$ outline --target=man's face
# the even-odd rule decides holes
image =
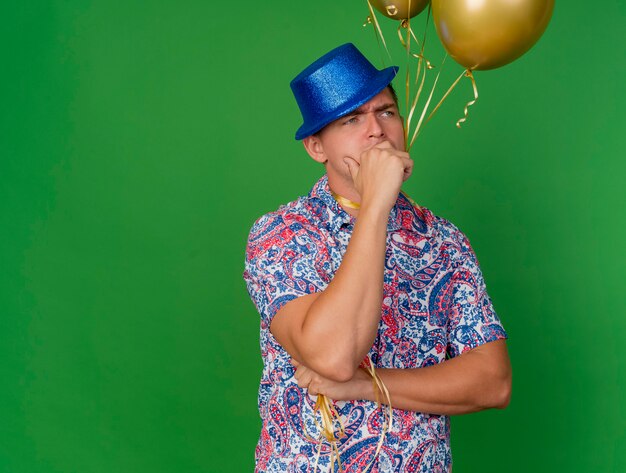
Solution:
[[[343,180],[347,184],[353,183],[348,168],[343,159],[347,156],[351,157],[359,164],[361,153],[384,141],[389,141],[395,149],[404,151],[405,147],[403,121],[389,89],[386,88],[376,96],[356,110],[332,122],[324,128],[315,136],[305,138],[305,146],[313,158],[326,164],[326,170],[331,181]]]

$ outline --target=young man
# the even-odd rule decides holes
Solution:
[[[361,472],[373,461],[380,436],[382,418],[370,374],[360,368],[368,355],[388,390],[393,409],[393,426],[370,470],[378,472],[451,472],[449,416],[493,408],[505,408],[511,392],[511,370],[505,343],[507,336],[492,306],[476,257],[466,236],[452,223],[413,203],[399,188],[416,170],[405,148],[403,124],[390,83],[397,72],[396,66],[379,71],[350,43],[330,51],[301,72],[290,84],[305,121],[296,134],[313,160],[323,164],[326,172],[307,194],[256,220],[248,239],[244,276],[250,295],[261,316],[261,348],[264,364],[259,393],[259,406],[263,424],[256,452],[256,472],[312,472],[318,447],[315,398],[319,392],[332,399],[345,426],[345,436],[339,440],[338,449],[344,472]],[[323,444],[319,461],[323,471],[330,471],[330,448]]]

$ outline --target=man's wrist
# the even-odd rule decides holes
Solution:
[[[368,220],[372,223],[379,224],[386,226],[390,215],[391,207],[384,205],[384,203],[373,200],[367,200],[362,202],[357,219],[357,220]]]
[[[372,377],[366,369],[362,367],[359,367],[356,372],[355,377],[357,379],[359,394],[360,394],[359,398],[363,400],[376,401],[376,390],[374,382]]]

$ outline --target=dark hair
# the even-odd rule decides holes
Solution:
[[[389,89],[396,106],[398,106],[398,99],[397,94],[391,83],[388,83],[390,84],[386,87]]]

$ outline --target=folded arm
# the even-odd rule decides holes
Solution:
[[[360,213],[349,244],[341,264],[331,282],[324,291],[300,297],[287,303],[274,316],[270,329],[276,339],[292,357],[326,377],[338,381],[350,380],[373,343],[376,335],[381,313],[383,279],[388,211],[371,210]]]
[[[511,392],[512,376],[505,340],[497,340],[480,346],[439,364],[422,368],[408,369],[377,369],[376,371],[385,384],[390,393],[391,405],[395,408],[432,414],[453,415],[465,414],[491,408],[504,408],[509,404]],[[346,382],[336,382],[323,377],[307,367],[296,362],[297,369],[296,377],[300,386],[308,389],[310,394],[322,393],[335,400],[377,400],[371,377],[363,370],[357,371],[352,379]]]

